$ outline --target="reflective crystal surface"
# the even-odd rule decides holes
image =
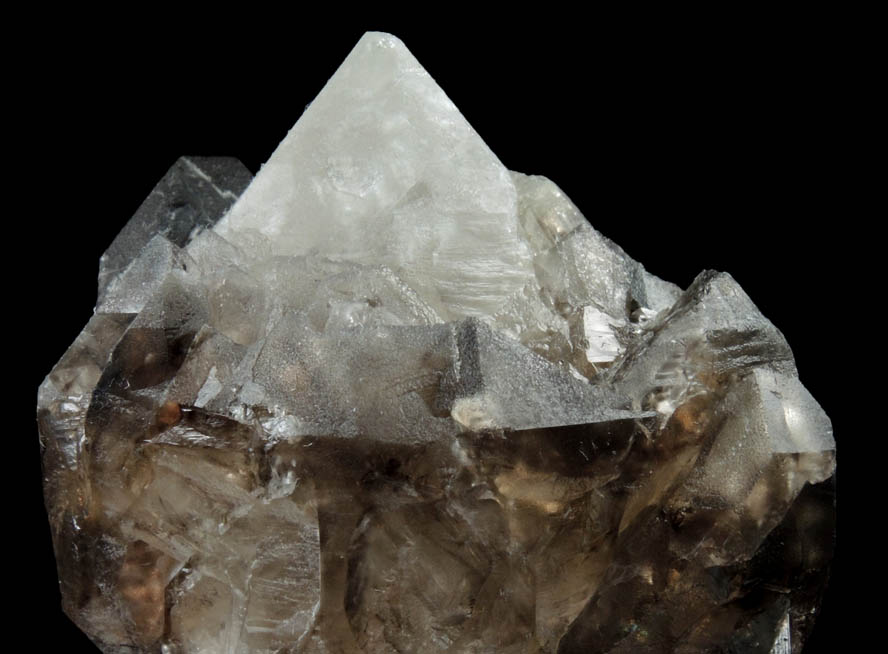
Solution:
[[[388,34],[367,33],[254,178],[235,159],[185,157],[176,162],[101,259],[96,313],[39,388],[38,409],[45,490],[65,611],[105,653],[609,653],[800,652],[824,588],[833,545],[835,444],[829,419],[800,382],[788,343],[728,274],[703,271],[686,291],[656,277],[595,229],[552,181],[507,170],[400,41]]]

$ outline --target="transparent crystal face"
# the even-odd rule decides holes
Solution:
[[[234,158],[182,158],[174,165],[102,257],[96,313],[41,386],[37,403],[46,496],[65,611],[104,652],[224,653],[443,652],[498,653],[800,651],[825,584],[833,543],[835,446],[830,420],[800,382],[789,344],[728,274],[706,271],[685,291],[652,275],[593,227],[552,180],[508,171],[400,41],[388,34],[367,33],[254,178]]]

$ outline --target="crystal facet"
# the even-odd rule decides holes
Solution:
[[[182,157],[171,169],[102,257],[96,313],[39,388],[38,411],[46,496],[65,611],[105,653],[349,653],[800,652],[825,583],[832,551],[835,444],[829,419],[800,382],[788,343],[729,275],[704,271],[686,291],[656,277],[593,228],[553,181],[508,171],[399,40],[387,34],[366,34],[254,179],[236,159]]]

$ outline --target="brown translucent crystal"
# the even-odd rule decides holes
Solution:
[[[594,229],[552,181],[507,171],[401,43],[389,34],[367,34],[254,179],[236,160],[182,157],[103,256],[96,313],[40,387],[38,409],[47,502],[65,611],[105,653],[604,653],[800,652],[824,588],[833,545],[835,445],[829,420],[800,382],[788,343],[729,275],[705,271],[685,291],[652,275]]]

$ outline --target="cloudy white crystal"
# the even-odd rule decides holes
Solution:
[[[338,260],[388,265],[448,319],[492,314],[533,276],[530,252],[518,234],[516,189],[507,170],[399,39],[387,34],[369,33],[363,37],[264,166],[260,174],[215,230],[236,245],[243,245],[243,234],[254,229],[269,239],[275,255],[302,255],[313,252]]]

